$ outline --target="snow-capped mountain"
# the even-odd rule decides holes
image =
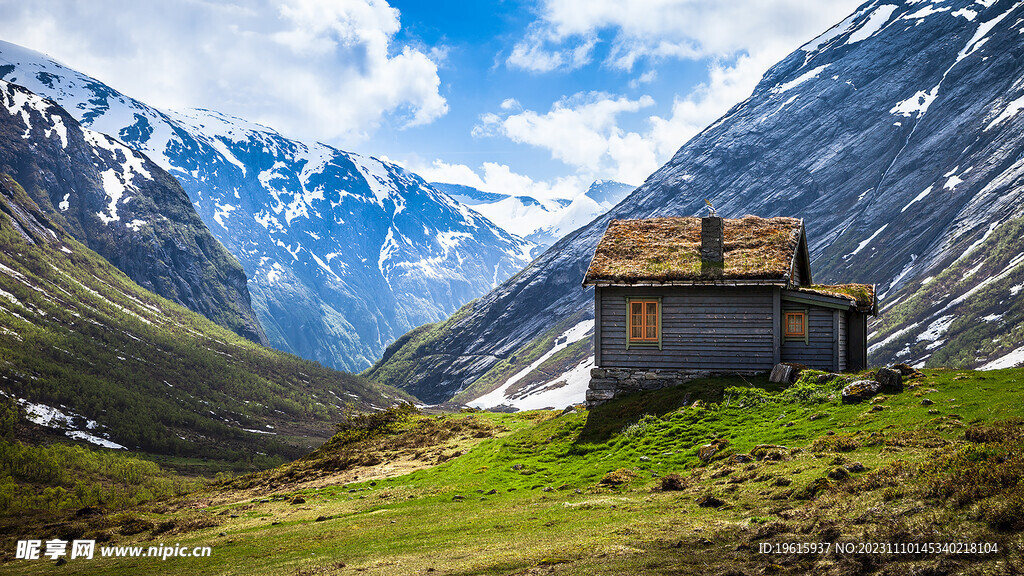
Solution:
[[[796,216],[805,219],[815,282],[824,283],[838,279],[878,284],[883,314],[873,327],[871,362],[903,361],[997,367],[1024,360],[1019,335],[1024,318],[1024,247],[1016,231],[1024,214],[1024,39],[1024,3],[1010,0],[874,0],[770,69],[750,96],[686,144],[629,197],[605,215],[557,243],[523,271],[430,334],[429,356],[415,350],[427,336],[411,337],[391,355],[371,372],[381,381],[399,383],[426,399],[457,396],[465,401],[499,388],[542,356],[575,324],[592,317],[592,292],[579,286],[593,249],[611,219],[700,214],[708,197],[722,216]],[[586,366],[586,351],[581,347],[570,362],[562,360],[563,369]],[[538,387],[568,380],[549,370]]]
[[[115,137],[146,154],[179,180],[214,235],[238,258],[247,273],[255,309],[272,346],[339,368],[357,371],[370,365],[392,340],[416,326],[442,319],[466,302],[489,290],[527,264],[532,244],[507,233],[397,165],[327,147],[288,139],[270,128],[207,110],[172,112],[156,110],[40,54],[6,43],[0,43],[0,77],[56,100],[86,126]]]
[[[636,187],[611,180],[597,180],[585,191],[570,199],[558,199],[540,200],[527,196],[515,196],[481,191],[470,186],[440,183],[431,183],[434,187],[448,194],[461,203],[471,207],[508,232],[536,244],[531,255],[538,255],[567,234],[588,223],[609,210],[628,195]]]
[[[357,376],[337,372],[291,355],[252,344],[213,322],[144,288],[66,231],[64,225],[85,228],[93,239],[114,238],[142,263],[152,265],[151,277],[165,274],[179,281],[184,274],[215,277],[219,270],[184,250],[199,231],[231,262],[221,262],[246,285],[241,267],[207,231],[193,211],[196,229],[140,208],[157,203],[151,193],[160,189],[141,170],[173,184],[183,210],[192,210],[181,187],[154,165],[124,151],[115,163],[103,152],[121,145],[102,135],[84,130],[58,106],[7,83],[0,83],[0,133],[5,171],[0,177],[0,359],[0,403],[18,402],[28,420],[49,430],[27,431],[34,441],[47,443],[59,436],[113,449],[129,449],[178,456],[252,462],[254,457],[297,458],[329,438],[332,427],[351,407],[380,408],[406,398]],[[131,201],[109,211],[111,198],[89,186],[102,180],[122,182]],[[48,156],[94,159],[100,165],[92,172],[77,165],[74,172],[51,171],[59,164]],[[30,149],[41,160],[22,169],[7,163],[16,149]],[[67,185],[56,208],[40,183]],[[169,266],[145,251],[176,258],[176,266]],[[150,220],[137,226],[139,234],[125,232],[129,224],[144,217]],[[210,293],[208,283],[197,285],[193,296]],[[4,116],[13,104],[20,125]],[[178,251],[161,243],[184,242]],[[131,172],[117,169],[131,162]],[[97,149],[89,141],[104,142]],[[58,179],[70,175],[71,184]],[[14,174],[28,178],[19,183]]]
[[[0,80],[0,173],[21,183],[33,203],[49,218],[145,288],[185,306],[255,342],[266,344],[266,337],[252,309],[245,275],[238,261],[210,234],[177,181],[147,158],[107,135],[84,128],[58,105],[23,88]]]

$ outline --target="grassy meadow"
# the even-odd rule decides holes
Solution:
[[[1024,370],[984,371],[929,370],[907,381],[904,392],[844,406],[838,394],[844,381],[809,372],[791,387],[740,377],[698,380],[681,387],[633,396],[592,409],[501,414],[481,412],[429,415],[398,409],[372,417],[350,417],[334,438],[306,457],[270,470],[196,485],[187,495],[165,495],[100,514],[76,515],[74,508],[28,511],[5,521],[1,571],[9,573],[314,575],[319,574],[804,574],[1012,574],[1024,572]],[[72,559],[58,567],[53,560],[13,560],[17,538],[95,538],[109,546],[211,546],[209,558]],[[805,553],[786,549],[788,543],[988,543],[999,551],[986,554],[855,552]],[[782,553],[761,553],[769,545]]]

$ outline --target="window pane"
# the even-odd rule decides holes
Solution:
[[[803,336],[805,333],[805,316],[800,313],[790,313],[785,316],[787,321],[786,330],[787,334],[791,336]]]

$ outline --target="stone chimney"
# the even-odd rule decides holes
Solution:
[[[718,264],[724,264],[724,223],[722,217],[712,216],[701,218],[701,258],[703,262]]]

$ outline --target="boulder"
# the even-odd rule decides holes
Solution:
[[[817,377],[816,382],[818,384],[825,384],[839,378],[844,377],[840,374],[836,373],[825,373],[827,374],[822,374]]]
[[[847,385],[842,391],[842,401],[846,404],[858,403],[869,399],[875,395],[881,392],[882,388],[881,384],[874,380],[859,380]]]
[[[715,455],[730,443],[725,439],[717,439],[710,443],[704,445],[699,449],[697,454],[699,459],[704,462],[710,462]]]
[[[892,369],[899,371],[902,376],[907,379],[922,377],[925,375],[918,370],[904,363],[899,363],[892,366]]]
[[[728,462],[731,464],[739,464],[752,462],[754,459],[753,457],[747,454],[734,454],[729,458]]]
[[[795,363],[780,363],[775,365],[772,370],[769,378],[771,382],[792,384],[798,379],[800,374],[807,367],[803,365]]]
[[[875,379],[881,386],[882,391],[889,392],[903,392],[903,378],[901,372],[897,370],[886,368],[881,368],[876,372]]]

